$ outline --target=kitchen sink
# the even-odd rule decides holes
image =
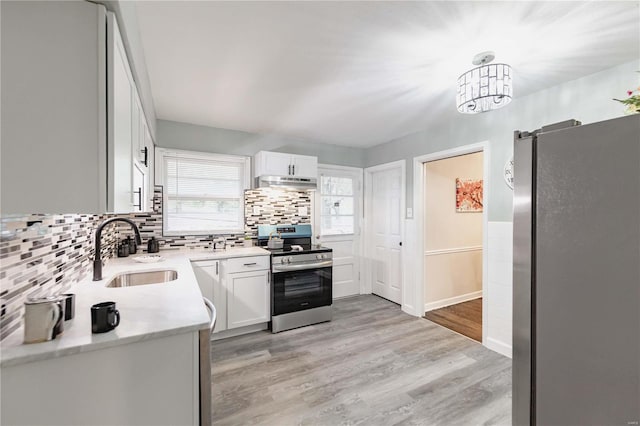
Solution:
[[[155,271],[136,272],[119,274],[109,281],[106,285],[106,287],[116,288],[123,287],[127,287],[143,285],[164,283],[176,280],[178,277],[177,271],[171,270],[157,270]]]

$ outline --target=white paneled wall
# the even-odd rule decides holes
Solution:
[[[445,250],[433,250],[425,252],[424,260],[425,270],[425,312],[482,297],[482,245],[478,246],[454,248]]]
[[[488,301],[486,346],[504,355],[511,357],[512,351],[512,287],[513,229],[512,222],[488,222],[488,290],[487,301]]]

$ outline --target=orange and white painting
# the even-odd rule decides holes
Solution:
[[[475,180],[464,180],[456,177],[456,212],[483,212],[483,179]]]

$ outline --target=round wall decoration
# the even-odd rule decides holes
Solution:
[[[505,182],[512,190],[513,188],[513,157],[512,157],[505,163],[504,167],[503,174]]]

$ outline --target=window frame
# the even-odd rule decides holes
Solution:
[[[163,188],[162,232],[163,236],[197,236],[216,235],[243,234],[245,231],[244,227],[245,215],[244,207],[245,201],[245,191],[251,187],[251,158],[248,156],[243,156],[222,154],[207,152],[171,149],[161,148],[155,148],[155,162],[156,168],[155,172],[156,180],[156,185],[161,185]],[[166,211],[168,204],[168,192],[166,188],[165,159],[168,157],[197,160],[200,161],[213,161],[223,163],[228,163],[242,166],[243,168],[241,175],[241,186],[239,216],[241,227],[240,229],[214,229],[198,231],[168,231],[168,215]]]
[[[352,195],[326,194],[322,194],[322,178],[325,177],[325,173],[319,173],[319,179],[317,192],[319,205],[317,222],[318,226],[318,235],[323,238],[342,237],[346,237],[351,236],[356,237],[358,234],[358,216],[359,180],[354,174],[338,172],[326,175],[328,178],[344,178],[352,180]],[[353,213],[349,215],[322,215],[322,201],[323,197],[336,198],[341,196],[351,198],[353,201]],[[322,219],[327,216],[332,217],[351,217],[353,221],[351,233],[323,234]]]

